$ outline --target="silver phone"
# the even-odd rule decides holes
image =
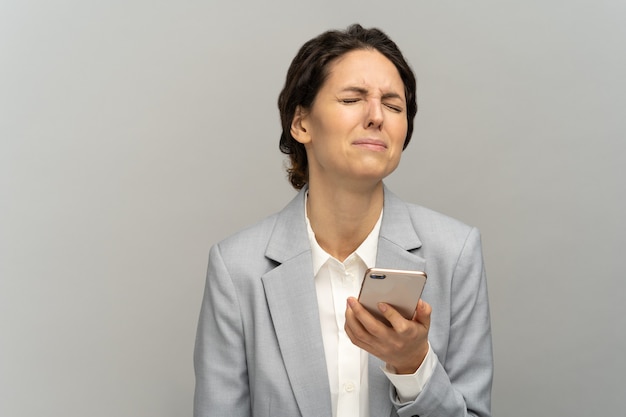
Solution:
[[[371,268],[366,271],[361,287],[359,298],[359,302],[374,316],[385,324],[390,325],[384,317],[377,307],[378,303],[383,302],[392,306],[405,318],[411,320],[413,316],[427,279],[426,273],[421,271],[400,270],[379,268]]]

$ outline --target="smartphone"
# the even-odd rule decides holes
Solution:
[[[377,306],[379,302],[384,302],[392,306],[405,318],[411,320],[413,316],[427,279],[426,273],[419,271],[415,271],[375,268],[371,268],[366,271],[362,284],[359,296],[359,302],[373,315],[385,324],[390,325],[379,310]]]

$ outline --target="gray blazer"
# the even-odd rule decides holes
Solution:
[[[199,320],[194,357],[196,380],[194,416],[331,417],[331,403],[313,274],[312,261],[304,214],[304,197],[306,190],[302,190],[283,210],[213,246],[210,251],[206,287]],[[380,369],[382,361],[369,355],[369,397],[371,417],[388,416],[489,416],[493,364],[488,302],[479,231],[455,220],[422,207],[405,203],[385,188],[384,211],[378,244],[377,267],[424,270],[429,277],[422,296],[433,308],[429,340],[439,360],[433,375],[421,394],[411,403],[396,403],[394,388]]]

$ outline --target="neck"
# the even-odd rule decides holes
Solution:
[[[309,184],[307,207],[308,217],[318,243],[327,253],[341,261],[345,260],[349,255],[355,251],[371,232],[379,218],[383,205],[383,183],[379,183],[367,190],[349,190],[325,187],[319,187],[314,183]]]

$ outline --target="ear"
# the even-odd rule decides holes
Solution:
[[[308,118],[308,112],[298,105],[294,114],[291,125],[290,132],[294,139],[299,142],[303,144],[310,142],[310,136],[307,130]]]

